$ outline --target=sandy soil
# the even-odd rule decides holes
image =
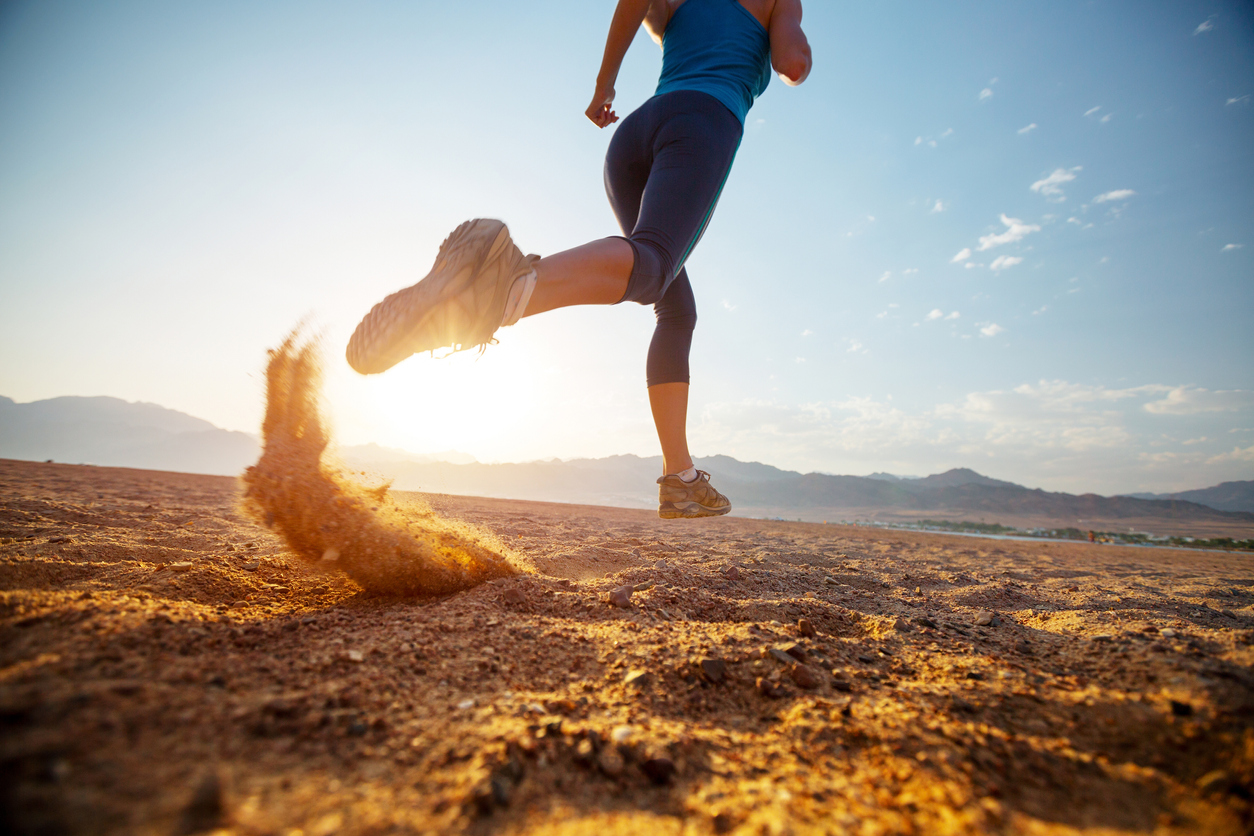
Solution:
[[[993,540],[729,518],[668,522],[631,510],[447,497],[429,498],[439,512],[493,531],[526,562],[525,573],[434,600],[369,597],[341,574],[313,572],[268,531],[238,514],[234,479],[0,460],[0,817],[16,834],[221,832],[315,836],[398,833],[1142,833],[1239,834],[1254,828],[1254,564],[1249,555]],[[612,589],[635,586],[625,607],[609,603]]]

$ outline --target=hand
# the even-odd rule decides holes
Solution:
[[[603,128],[618,121],[618,117],[612,109],[612,105],[616,92],[612,86],[598,88],[589,106],[585,112],[588,118],[599,128]]]

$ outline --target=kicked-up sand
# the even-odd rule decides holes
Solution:
[[[340,561],[313,560],[273,529],[238,513],[241,487],[231,478],[0,460],[0,818],[6,832],[22,834],[599,834],[1248,834],[1254,773],[1254,566],[1249,555],[1050,542],[1021,542],[731,518],[665,522],[633,510],[450,497],[391,496],[397,519],[441,518],[494,534],[523,570],[458,592],[401,598],[365,592]]]

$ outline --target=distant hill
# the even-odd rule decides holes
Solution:
[[[1165,500],[1183,500],[1200,504],[1220,510],[1238,512],[1254,513],[1254,480],[1225,482],[1210,488],[1190,490],[1171,494],[1157,494],[1141,493],[1127,495],[1134,498]]]
[[[880,473],[865,477],[796,472],[719,455],[701,458],[700,466],[714,473],[718,487],[733,499],[736,514],[814,520],[869,519],[885,521],[913,521],[924,517],[996,521],[1007,524],[1089,528],[1119,526],[1166,532],[1239,532],[1254,529],[1253,482],[1237,482],[1161,497],[1075,495],[1034,490],[962,467],[916,479]],[[0,457],[229,475],[239,474],[259,457],[259,442],[250,434],[223,430],[201,419],[150,403],[133,403],[110,397],[64,397],[22,404],[0,396]],[[661,458],[621,455],[604,458],[485,464],[453,451],[422,455],[371,444],[339,449],[338,456],[353,469],[362,470],[403,490],[641,508],[656,507],[655,479],[661,472]]]

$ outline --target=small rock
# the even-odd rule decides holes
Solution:
[[[796,660],[782,649],[778,648],[770,648],[768,651],[769,655],[786,665],[792,665]]]
[[[1189,717],[1193,715],[1194,710],[1191,704],[1174,700],[1171,700],[1170,704],[1171,710],[1173,715],[1179,717]]]
[[[607,746],[602,749],[598,758],[598,766],[601,772],[608,777],[613,778],[621,777],[624,773],[626,764],[622,756],[615,747]]]
[[[340,556],[339,550],[334,547],[328,547],[322,555],[321,560],[327,562],[335,562],[339,560]],[[249,548],[253,547],[253,544],[247,544]]]
[[[898,632],[909,632],[913,630],[909,622],[902,618],[897,618],[892,627]]]
[[[623,681],[626,686],[644,687],[649,684],[652,678],[649,672],[641,670],[632,670],[626,676]]]
[[[459,702],[457,705],[458,710],[467,710],[475,706],[475,700],[472,698],[468,698]]]
[[[859,655],[855,658],[860,662],[866,664],[872,664],[876,661],[872,657],[865,655]]]
[[[732,565],[727,568],[724,572],[724,576],[729,580],[734,581],[740,579],[740,570],[738,566]]]
[[[1179,635],[1177,631],[1171,628],[1163,628],[1158,631],[1161,636],[1165,638],[1174,638]]]
[[[620,744],[625,742],[633,735],[635,731],[634,727],[627,725],[621,725],[616,727],[611,731],[610,738],[614,743]]]
[[[1065,591],[1070,592],[1078,592],[1079,588],[1076,584],[1071,586],[1067,587]]]
[[[809,660],[809,655],[805,648],[799,644],[793,643],[783,648],[783,651],[798,662],[805,662]]]
[[[815,592],[811,591],[807,591],[804,595],[805,598],[810,599],[815,599],[817,596]]]
[[[1102,643],[1111,643],[1113,640],[1113,636],[1110,634],[1100,634],[1092,636],[1092,641]]]
[[[782,695],[782,690],[777,682],[775,682],[765,677],[758,677],[755,682],[755,686],[759,693],[768,698],[776,698]]]
[[[835,671],[833,671],[833,678],[832,676],[831,684],[834,690],[847,693],[853,690],[850,682],[836,675]]]
[[[991,626],[994,618],[993,612],[985,611],[980,611],[975,617],[973,623],[978,626]]]
[[[652,580],[648,580],[637,584],[633,588],[635,592],[640,592],[645,591],[650,589],[654,586],[654,582]]]
[[[915,593],[916,596],[922,596],[922,591],[920,586],[916,586]]]
[[[660,570],[668,569],[668,565],[665,560],[659,560],[654,564],[654,568]]]
[[[726,664],[724,661],[715,659],[704,659],[699,662],[702,673],[706,679],[715,684],[719,684],[724,680],[726,673]]]
[[[789,670],[790,675],[794,682],[800,687],[804,689],[811,690],[820,686],[822,680],[814,669],[806,665],[799,663],[795,663]]]
[[[256,561],[250,561],[252,562],[245,563],[242,568],[246,571],[252,572],[258,570],[260,563]]]
[[[523,591],[517,587],[510,587],[505,590],[502,595],[502,602],[511,606],[516,606],[525,603],[526,597]]]
[[[614,606],[621,608],[626,608],[630,606],[630,600],[635,588],[631,586],[621,586],[616,588],[609,593],[609,603]]]
[[[1232,783],[1229,774],[1224,770],[1220,769],[1216,769],[1205,774],[1196,780],[1196,785],[1202,793],[1207,794],[1213,791],[1225,789]]]
[[[817,635],[817,632],[809,619],[803,617],[798,620],[797,628],[800,636],[807,637],[813,637]]]
[[[917,625],[924,628],[936,629],[937,627],[936,623],[929,618],[925,617],[917,617],[912,621]]]
[[[641,769],[653,784],[660,786],[669,783],[675,771],[675,764],[670,758],[662,757],[655,757],[644,761],[640,766]]]
[[[834,578],[829,576],[824,578],[825,583],[830,586],[836,586],[840,585],[840,582]]]
[[[170,564],[169,568],[173,571],[178,572],[188,572],[193,568],[193,564],[190,562],[177,562]]]
[[[360,663],[364,662],[365,657],[363,651],[356,649],[351,649],[346,652],[346,657],[350,662]]]

